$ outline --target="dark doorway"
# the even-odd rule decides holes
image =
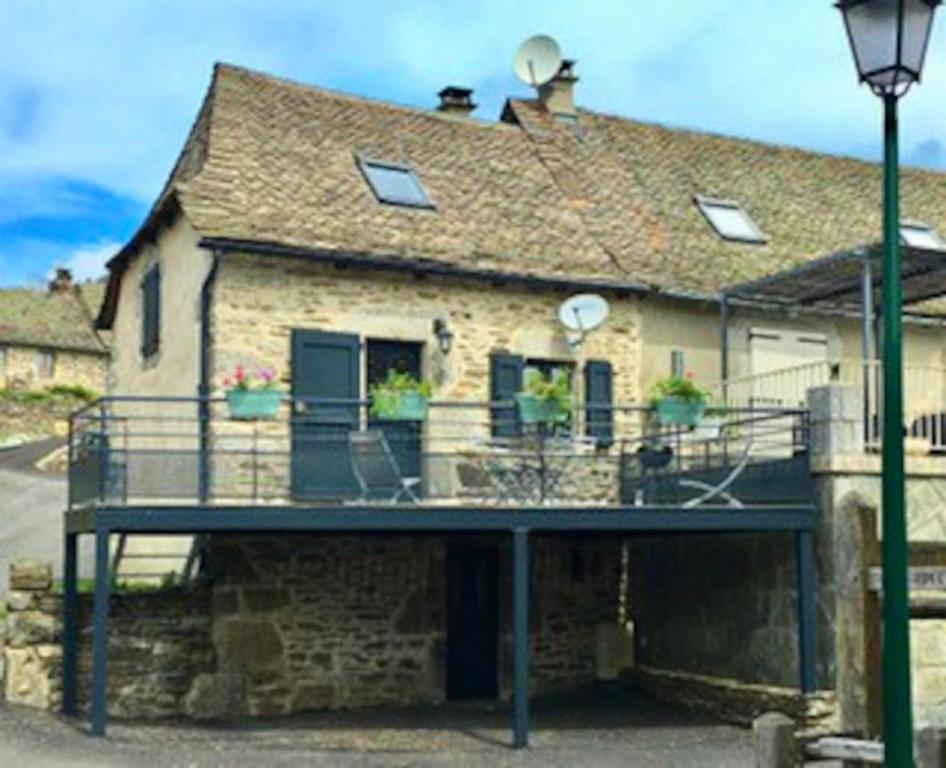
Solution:
[[[446,696],[452,700],[475,699],[492,699],[498,697],[499,609],[499,554],[496,544],[455,542],[447,545],[447,609]]]
[[[369,393],[372,386],[381,382],[386,378],[390,370],[408,374],[419,381],[422,377],[421,372],[422,344],[418,343],[388,340],[369,339],[367,343],[367,384]],[[383,432],[399,467],[402,476],[422,478],[421,455],[421,422],[395,421],[376,418],[369,415],[368,424],[369,428],[377,428]],[[423,482],[418,489],[423,490]]]
[[[292,393],[293,397],[291,483],[293,498],[352,498],[358,495],[358,486],[352,470],[348,442],[348,432],[359,428],[360,367],[359,356],[359,339],[357,335],[295,329],[292,333]],[[312,398],[329,398],[337,400],[348,400],[352,403],[316,403]]]

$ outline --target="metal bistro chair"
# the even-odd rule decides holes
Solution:
[[[403,476],[383,432],[374,429],[362,431],[350,431],[349,436],[350,452],[353,472],[361,489],[361,499],[394,503],[402,501],[420,502],[415,489],[420,485],[421,478]]]

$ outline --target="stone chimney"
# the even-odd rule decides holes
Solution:
[[[574,86],[578,79],[574,72],[575,60],[564,59],[558,72],[549,82],[539,87],[538,92],[540,101],[551,114],[566,120],[577,118],[577,112],[574,102]]]
[[[56,267],[53,278],[48,281],[48,289],[51,294],[59,294],[66,293],[72,290],[74,286],[72,274],[69,269],[62,267]]]
[[[456,86],[445,86],[438,94],[440,101],[437,110],[443,113],[466,117],[470,115],[477,106],[472,99],[472,89],[464,88]]]

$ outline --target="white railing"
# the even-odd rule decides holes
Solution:
[[[871,449],[878,449],[880,441],[881,362],[856,359],[838,359],[799,365],[752,376],[735,378],[712,389],[714,398],[730,407],[751,408],[797,408],[806,406],[807,392],[810,388],[836,382],[858,387],[865,393],[864,425],[866,446]],[[903,382],[905,435],[911,440],[911,452],[946,453],[946,367],[905,365]]]

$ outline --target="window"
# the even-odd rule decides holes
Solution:
[[[39,350],[35,353],[34,362],[34,373],[36,378],[43,379],[48,379],[54,376],[55,362],[55,355],[52,351],[46,350]]]
[[[723,239],[740,242],[761,244],[765,242],[765,238],[761,232],[740,204],[736,202],[702,197],[697,197],[695,203],[714,229]]]
[[[142,315],[142,336],[141,351],[144,359],[154,355],[158,350],[160,342],[160,268],[156,265],[146,273],[141,283]]]
[[[900,227],[900,233],[901,241],[909,247],[930,250],[935,250],[939,251],[946,250],[946,246],[935,230],[925,224],[918,222],[903,222]]]
[[[378,200],[383,203],[402,206],[433,209],[434,206],[413,170],[410,167],[376,160],[358,159],[359,166]]]

